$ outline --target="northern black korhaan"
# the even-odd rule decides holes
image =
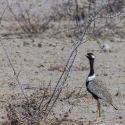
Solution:
[[[85,56],[89,59],[90,67],[90,72],[86,80],[86,85],[87,89],[93,96],[97,101],[97,108],[98,106],[97,115],[97,119],[95,120],[100,121],[101,121],[101,118],[100,105],[99,99],[101,99],[110,104],[117,110],[118,108],[113,104],[111,95],[107,90],[105,87],[98,83],[99,82],[95,79],[94,66],[94,61],[95,57],[94,54],[90,53],[87,53]]]

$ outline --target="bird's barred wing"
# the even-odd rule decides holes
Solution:
[[[109,103],[112,103],[112,99],[110,94],[105,87],[100,84],[95,80],[93,80],[89,82],[88,87],[89,91],[94,94],[98,97]]]

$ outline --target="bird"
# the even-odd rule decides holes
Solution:
[[[87,53],[85,56],[89,59],[90,67],[90,71],[88,76],[86,80],[86,87],[87,89],[93,96],[97,101],[97,116],[96,120],[97,122],[101,121],[101,113],[100,109],[101,111],[101,106],[99,100],[100,99],[101,99],[108,103],[114,107],[114,109],[118,110],[117,106],[113,103],[111,94],[109,92],[105,87],[100,84],[100,83],[96,78],[94,71],[94,63],[95,55],[92,53]]]

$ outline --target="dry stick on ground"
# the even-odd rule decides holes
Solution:
[[[8,3],[8,6],[7,6],[14,17],[16,21],[17,21],[20,26],[22,30],[28,34],[29,34],[31,40],[33,40],[31,37],[32,30],[33,32],[34,30],[36,34],[38,32],[37,29],[36,30],[34,25],[38,25],[36,23],[38,23],[37,21],[35,24],[33,24],[31,23],[31,19],[30,19],[28,10],[26,9],[24,5],[23,5],[25,9],[28,19],[25,18],[25,15],[23,15],[23,16],[22,20],[23,18],[22,23],[20,21],[16,15],[13,11],[11,7],[9,5]],[[47,27],[50,23],[50,22],[54,20],[58,13],[53,12],[52,14],[51,12],[51,15],[46,17],[44,14],[45,18],[44,16],[43,20],[39,21],[44,23],[40,26],[40,24],[38,24],[39,26],[39,32],[42,28],[43,31],[47,29]],[[30,29],[29,27],[30,25]]]
[[[33,26],[30,20],[31,20],[29,15],[29,11],[27,9],[24,4],[24,1],[22,1],[23,7],[27,15],[28,19],[27,20],[23,14],[23,18],[25,22],[22,24],[26,24],[26,26],[27,26],[26,22],[27,23],[28,20],[28,24],[29,24],[31,29],[33,30],[31,31],[35,30],[35,32],[37,32],[36,29],[33,28]],[[29,28],[27,27],[29,31],[31,32]]]
[[[22,85],[19,80],[19,73],[21,72],[17,73],[12,63],[6,50],[3,43],[2,42],[1,40],[1,44],[6,55],[10,65],[11,66],[14,73],[15,78],[17,82],[20,86],[22,92],[27,102],[28,106],[27,105],[26,107],[24,102],[24,107],[22,107],[23,109],[23,111],[24,109],[27,114],[28,112],[28,115],[24,117],[20,117],[21,119],[25,119],[24,118],[29,121],[33,121],[30,119],[32,118],[36,121],[34,122],[38,122],[40,121],[36,119],[39,119],[41,115],[40,116],[42,109],[41,111],[40,107],[42,104],[42,102],[46,99],[43,99],[47,96],[45,96],[46,90],[44,91],[43,98],[40,103],[40,104],[37,109],[40,111],[39,114],[35,113],[34,116],[31,110],[29,109],[32,108],[30,104],[31,104],[31,103],[24,91]],[[49,86],[51,90],[51,81],[49,85]],[[19,113],[16,114],[21,115]],[[37,103],[36,104],[37,106]],[[35,117],[36,116],[38,117]]]
[[[7,9],[8,7],[10,11],[13,15],[15,19],[18,23],[23,31],[27,33],[28,34],[30,39],[33,41],[32,37],[31,36],[30,32],[28,32],[25,28],[25,26],[28,30],[28,28],[25,24],[24,22],[23,25],[21,24],[17,17],[14,13],[12,9],[9,5],[8,3]]]
[[[5,7],[5,8],[0,19],[0,24],[1,24],[4,14],[8,7],[9,6]]]
[[[57,95],[53,102],[53,103],[50,108],[47,114],[48,117],[48,115],[56,102],[62,90],[64,85],[66,82],[69,75],[69,74],[74,62],[77,55],[77,50],[79,46],[83,43],[85,42],[82,42],[77,45],[77,46],[72,52],[69,58],[68,59],[67,65],[66,64],[65,69],[60,78],[58,82],[57,83],[58,85],[56,85],[56,89],[54,89],[54,91],[49,101],[47,102],[46,109],[46,111],[50,103],[53,98],[54,96],[55,98],[55,93],[58,91]],[[69,62],[70,61],[72,56],[73,56],[74,53],[74,57],[68,69],[68,71],[66,71],[67,66],[68,66]],[[59,86],[59,85],[60,82],[64,74],[65,74],[62,84]]]
[[[94,20],[93,33],[95,33],[96,21],[97,20]],[[94,5],[94,13],[96,9],[96,0],[95,0]]]
[[[0,39],[1,43],[1,44],[6,55],[11,67],[13,70],[15,78],[17,82],[20,86],[22,92],[24,96],[27,101],[28,105],[29,103],[29,102],[28,98],[25,93],[23,89],[22,85],[19,80],[19,78],[20,70],[19,73],[16,73],[16,71],[13,65],[12,64],[12,63],[6,50],[4,46],[4,45]]]
[[[22,92],[29,106],[29,102],[28,98],[25,93],[23,89],[22,85],[19,80],[19,73],[21,72],[17,73],[16,72],[13,65],[12,64],[10,58],[9,60],[9,56],[1,40],[1,44],[6,55],[11,67],[12,67],[14,74],[14,75],[16,78],[16,80],[20,86]],[[27,109],[30,114],[32,114],[29,109]]]
[[[13,15],[15,19],[19,24],[20,26],[23,30],[24,31],[28,34],[30,33],[26,30],[25,29],[20,22],[17,17],[14,13],[11,7],[8,5],[8,7],[10,11]]]
[[[29,31],[31,30],[27,27],[26,23],[22,23],[24,24],[22,25],[17,17],[10,6],[8,0],[7,1],[8,6],[6,7],[8,7],[10,11],[13,15],[15,19],[18,23],[22,29],[22,30],[28,34],[30,33],[28,32]],[[26,31],[25,27],[26,27],[28,30],[27,32],[27,29]],[[24,19],[24,21],[25,21],[25,20]]]
[[[53,98],[58,89],[57,87],[58,87],[61,80],[64,74],[66,74],[63,81],[61,85],[62,86],[59,90],[59,91],[56,98],[53,103],[47,114],[47,116],[53,107],[60,94],[62,90],[62,87],[63,87],[66,82],[67,79],[69,75],[70,70],[75,60],[77,53],[77,51],[78,47],[84,42],[80,42],[79,44],[79,41],[77,46],[76,44],[76,46],[71,53],[65,66],[64,70],[59,79],[54,90],[52,95],[49,101],[47,102],[46,109],[47,111],[48,106]],[[68,66],[71,59],[74,53],[76,53],[73,59],[73,60],[70,65],[68,69],[68,71],[66,71],[67,66]],[[84,36],[87,30],[86,28],[86,30],[84,33]]]

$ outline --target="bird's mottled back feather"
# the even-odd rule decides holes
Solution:
[[[112,104],[112,100],[111,95],[106,88],[102,85],[101,84],[101,83],[96,80],[93,80],[89,82],[87,87],[90,92],[95,95],[99,98],[104,100],[104,101],[109,103]]]

